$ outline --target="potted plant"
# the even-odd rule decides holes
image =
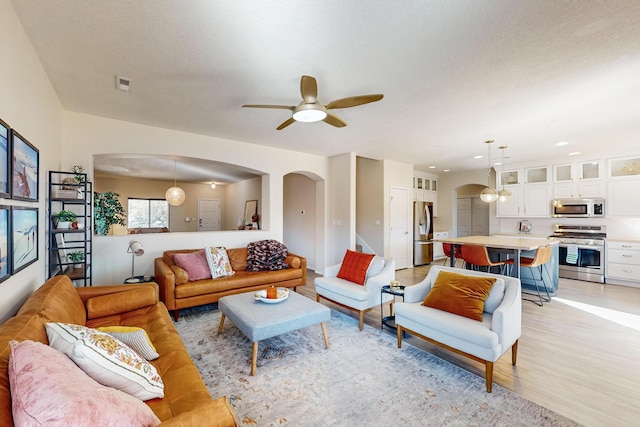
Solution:
[[[95,230],[98,235],[107,235],[112,225],[116,224],[124,226],[126,225],[125,220],[126,215],[123,207],[120,202],[118,193],[110,192],[98,193],[94,191],[94,216]]]
[[[73,267],[76,268],[82,268],[83,265],[82,262],[85,258],[85,256],[84,252],[80,251],[75,251],[68,254],[70,261],[74,263]]]
[[[71,211],[67,210],[61,210],[56,216],[58,220],[57,228],[62,229],[67,229],[71,228],[71,224],[77,220],[77,214]]]
[[[84,173],[85,169],[82,165],[73,165],[71,169],[71,172],[76,173],[75,179],[79,185],[85,181],[85,177]]]

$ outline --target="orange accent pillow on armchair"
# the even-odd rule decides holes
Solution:
[[[481,321],[485,302],[496,280],[495,278],[467,275],[444,271],[440,271],[430,291],[423,302],[422,305],[460,315],[474,320]]]
[[[367,270],[376,254],[368,254],[347,250],[338,273],[336,277],[356,283],[360,285],[364,285]]]

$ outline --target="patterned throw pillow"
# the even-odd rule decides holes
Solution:
[[[46,322],[46,330],[50,345],[68,356],[88,375],[103,385],[118,389],[142,400],[164,397],[164,385],[155,368],[130,348],[108,334],[79,325]]]
[[[159,356],[156,350],[144,329],[138,327],[116,326],[109,326],[107,327],[101,327],[97,328],[98,331],[107,333],[117,339],[131,348],[141,356],[148,360],[156,360]]]
[[[211,277],[216,278],[230,276],[236,273],[231,266],[227,252],[225,247],[215,247],[206,245],[205,250],[208,265],[210,269]]]
[[[205,249],[187,253],[176,253],[174,256],[174,263],[185,270],[189,276],[188,281],[194,281],[212,278],[210,269],[206,258]]]
[[[352,250],[347,250],[344,257],[339,271],[337,277],[364,286],[367,270],[376,254],[369,254],[351,251]]]
[[[134,397],[114,388],[106,387],[88,376],[66,356],[55,349],[40,342],[26,340],[21,342],[11,341],[8,370],[12,401],[13,425],[20,426],[32,425],[45,426],[92,426],[96,425],[113,426],[156,426],[161,422],[146,404]]]
[[[269,239],[249,243],[247,246],[247,264],[246,271],[272,271],[284,269],[288,269],[289,265],[284,261],[288,254],[288,250],[285,245],[275,240]]]

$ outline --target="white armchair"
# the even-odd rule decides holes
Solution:
[[[325,276],[315,278],[314,282],[318,301],[322,298],[353,311],[359,312],[359,329],[363,330],[364,313],[381,304],[381,287],[388,284],[395,279],[395,262],[393,258],[389,259],[375,256],[366,274],[364,286],[336,277],[340,270],[341,264],[330,266],[325,269]],[[384,302],[390,301],[393,297],[388,294],[384,294]]]
[[[491,393],[492,388],[493,365],[510,347],[512,350],[512,365],[516,364],[518,340],[521,334],[522,305],[520,280],[512,277],[447,267],[433,266],[424,280],[417,284],[405,288],[404,301],[395,304],[395,318],[397,329],[398,348],[401,348],[403,332],[419,337],[449,350],[485,364],[486,390]],[[497,279],[493,286],[485,303],[481,322],[460,315],[421,305],[441,271],[450,271],[473,276],[492,277]]]

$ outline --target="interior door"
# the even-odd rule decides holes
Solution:
[[[219,231],[221,228],[221,204],[220,200],[198,199],[198,231]]]
[[[470,236],[471,231],[471,220],[472,216],[471,211],[471,199],[467,198],[458,198],[457,201],[457,221],[458,237]]]
[[[400,188],[392,188],[390,192],[390,255],[395,261],[395,265],[396,269],[401,269],[409,267],[409,247],[412,242],[412,238],[409,232],[409,190]]]

